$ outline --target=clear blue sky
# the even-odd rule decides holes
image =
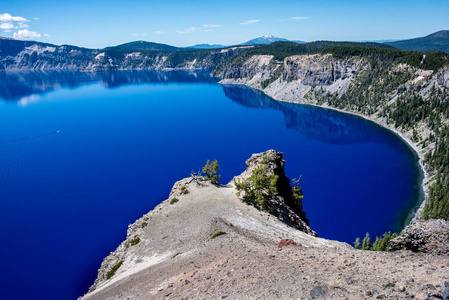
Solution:
[[[318,40],[360,40],[403,39],[424,36],[439,30],[449,29],[449,0],[405,1],[401,0],[355,1],[350,0],[334,1],[304,1],[300,0],[276,1],[211,0],[207,1],[190,0],[143,0],[135,1],[99,0],[58,1],[52,0],[0,0],[0,36],[30,38],[35,40],[57,44],[69,44],[93,48],[100,48],[136,40],[143,40],[169,44],[176,46],[188,46],[199,43],[222,44],[226,45],[237,44],[262,35],[273,35],[293,40],[313,41]]]

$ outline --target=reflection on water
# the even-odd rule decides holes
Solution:
[[[154,83],[215,83],[216,79],[209,76],[209,72],[205,71],[192,71],[178,70],[166,71],[147,70],[143,71],[125,71],[103,72],[86,72],[64,71],[40,71],[18,72],[0,72],[0,99],[8,101],[17,101],[25,98],[32,99],[39,95],[41,95],[63,88],[73,89],[83,85],[99,82],[104,86],[108,88],[114,88],[127,85]]]
[[[246,107],[278,110],[283,113],[286,127],[298,131],[306,137],[325,142],[332,143],[349,143],[364,142],[368,141],[373,142],[380,142],[397,147],[397,137],[391,132],[388,136],[383,129],[370,122],[367,122],[360,117],[315,107],[275,101],[259,92],[244,86],[228,85],[223,86],[225,95],[233,101],[238,103]]]

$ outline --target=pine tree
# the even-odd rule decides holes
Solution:
[[[202,168],[202,172],[206,174],[206,176],[210,179],[212,183],[216,184],[222,178],[219,172],[221,170],[217,160],[211,162],[208,159],[206,165]]]
[[[361,242],[359,237],[358,236],[354,242],[354,248],[357,249],[361,249]]]
[[[366,235],[362,242],[362,248],[360,249],[365,250],[370,250],[372,246],[372,244],[369,233],[366,233]]]

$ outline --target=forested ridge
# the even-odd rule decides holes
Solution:
[[[422,217],[426,219],[442,219],[449,220],[449,87],[443,85],[436,80],[430,82],[431,75],[417,82],[413,80],[419,70],[426,70],[434,74],[441,72],[448,72],[448,54],[443,52],[423,52],[351,47],[337,47],[325,49],[322,53],[327,53],[342,59],[346,59],[358,56],[365,59],[365,70],[359,74],[347,92],[340,96],[335,93],[323,93],[318,87],[312,90],[307,96],[316,100],[318,104],[326,103],[332,107],[356,112],[369,116],[377,113],[378,117],[386,119],[386,123],[402,131],[412,131],[412,141],[422,148],[425,155],[425,161],[430,171],[433,176],[429,183],[429,199],[424,209]]]

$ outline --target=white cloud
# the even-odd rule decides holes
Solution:
[[[140,36],[146,36],[146,33],[133,33],[132,36],[137,36],[135,37]]]
[[[221,25],[213,24],[206,24],[201,26],[204,28],[216,28],[221,27]]]
[[[192,33],[197,31],[201,28],[195,27],[191,27],[186,29],[181,31],[177,31],[177,33],[182,34]]]
[[[48,34],[43,34],[44,37],[50,37],[50,35]]]
[[[38,20],[40,19],[36,17],[33,17],[33,19],[37,21]]]
[[[248,20],[248,21],[240,23],[238,24],[241,25],[247,25],[259,22],[261,20]]]
[[[154,33],[159,35],[167,33],[164,31],[158,31],[160,30],[154,32]]]
[[[40,38],[41,36],[42,35],[36,32],[30,31],[29,31],[25,29],[24,30],[20,30],[12,35],[16,39],[20,39],[24,40]]]
[[[299,17],[293,17],[286,19],[289,20],[296,21],[309,19],[309,17],[297,16]]]
[[[181,34],[185,34],[190,33],[201,31],[202,32],[209,32],[213,31],[213,28],[217,28],[222,26],[223,25],[213,24],[205,24],[198,27],[199,26],[194,26],[181,31],[177,31],[177,33]]]
[[[3,13],[5,14],[0,14],[0,29],[4,32],[11,32],[12,29],[22,28],[26,28],[30,27],[25,23],[30,21],[20,16],[12,16],[7,13]],[[18,22],[17,23],[17,24],[14,23]]]
[[[2,14],[0,14],[0,21],[3,22],[28,22],[30,21],[22,17],[18,16],[11,16],[10,14],[6,13]]]
[[[15,29],[16,27],[11,23],[0,23],[0,29],[4,31],[7,30]]]

